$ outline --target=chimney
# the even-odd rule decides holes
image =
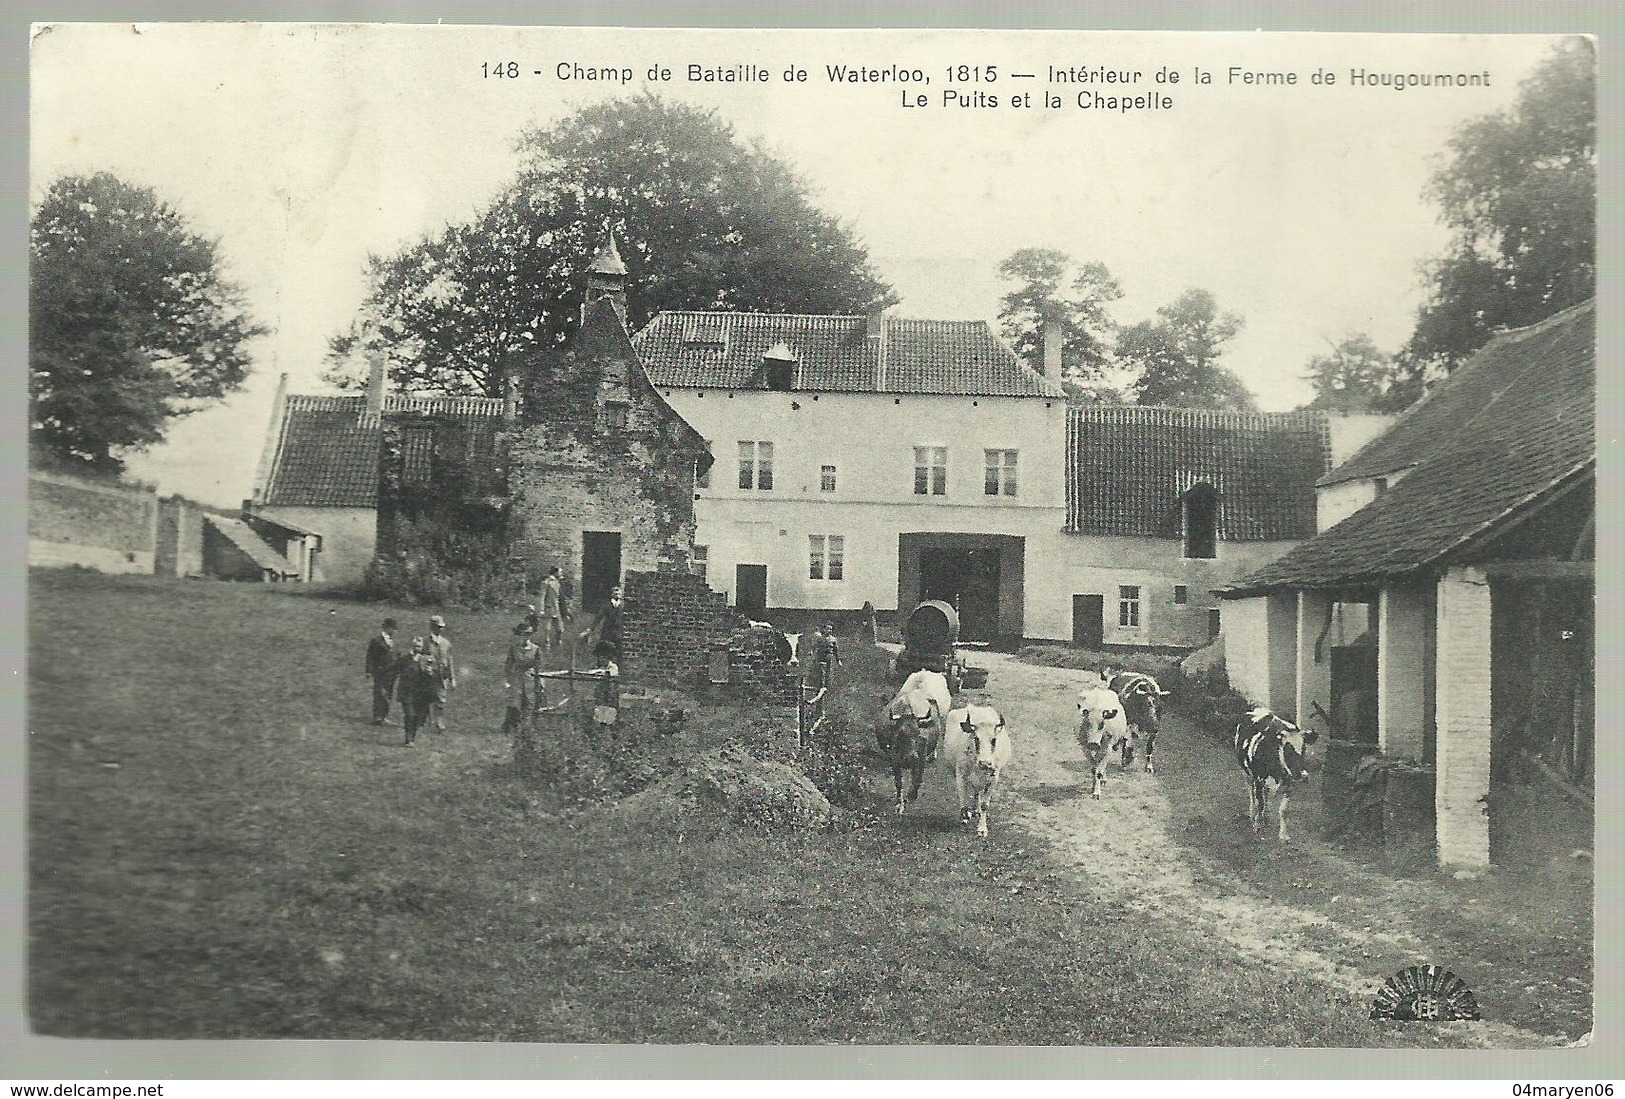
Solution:
[[[365,410],[370,417],[381,417],[383,409],[387,374],[387,358],[383,350],[375,347],[367,350],[366,354],[369,365],[369,380],[366,395]]]
[[[1042,373],[1047,379],[1058,383],[1061,379],[1062,349],[1064,341],[1064,336],[1060,322],[1053,320],[1047,320],[1043,322],[1042,335]]]
[[[876,392],[886,392],[886,328],[885,305],[876,303],[867,313],[865,334],[873,350],[876,375]]]
[[[512,425],[517,421],[519,394],[519,379],[510,372],[505,379],[502,416],[505,425]]]
[[[877,340],[881,338],[884,326],[884,307],[876,305],[869,310],[866,321],[866,338],[873,340]]]

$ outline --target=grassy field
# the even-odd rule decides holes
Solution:
[[[56,1036],[156,1038],[284,1037],[596,1042],[1312,1045],[1437,1044],[1437,1032],[1379,1030],[1352,999],[1310,978],[1266,970],[1169,919],[1090,904],[1034,841],[1009,828],[980,843],[958,828],[944,805],[903,820],[857,812],[849,829],[817,834],[682,833],[628,829],[602,811],[567,812],[514,774],[501,724],[501,666],[511,615],[449,615],[461,671],[447,732],[402,749],[399,729],[371,726],[361,660],[366,639],[389,608],[323,601],[270,588],[37,571],[30,575],[29,1006],[35,1031]],[[865,781],[877,809],[890,797],[890,776],[874,768]],[[395,609],[408,637],[427,612]]]

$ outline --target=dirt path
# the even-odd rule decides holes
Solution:
[[[1159,773],[1147,776],[1138,762],[1127,772],[1110,762],[1101,801],[1090,799],[1088,769],[1074,735],[1077,691],[1100,682],[1095,673],[1023,664],[1009,657],[988,654],[977,658],[991,668],[991,696],[1017,735],[1017,751],[1000,815],[1039,836],[1092,895],[1144,914],[1147,921],[1169,920],[1268,965],[1315,978],[1367,1004],[1383,981],[1346,959],[1406,955],[1418,963],[1432,962],[1424,942],[1401,927],[1383,930],[1340,923],[1324,913],[1259,895],[1238,881],[1233,889],[1218,887],[1226,874],[1180,841],[1173,797],[1214,796],[1212,789],[1199,789],[1192,777],[1200,771],[1235,770],[1235,763],[1210,734],[1199,734],[1177,713],[1168,715],[1159,742]],[[1447,1024],[1463,1043],[1501,1048],[1555,1045],[1566,1041],[1494,1022]],[[1245,787],[1236,771],[1234,827],[1244,830]],[[1273,818],[1261,843],[1275,843]]]

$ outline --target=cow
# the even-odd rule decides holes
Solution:
[[[1102,673],[1102,678],[1107,688],[1117,694],[1123,705],[1124,715],[1134,737],[1124,747],[1123,763],[1125,768],[1133,762],[1136,741],[1143,741],[1145,748],[1145,772],[1154,773],[1154,744],[1160,729],[1162,699],[1169,697],[1152,676],[1131,672]]]
[[[881,746],[891,763],[896,787],[898,815],[905,813],[906,802],[918,799],[927,762],[934,757],[945,731],[945,712],[924,688],[906,686],[888,706],[883,724],[876,732]],[[903,777],[905,770],[912,771],[912,784],[905,800]]]
[[[987,814],[997,792],[1002,774],[1012,755],[1013,740],[1002,716],[990,705],[970,705],[948,713],[945,748],[954,766],[962,820],[976,822],[978,836],[988,835]]]
[[[1286,818],[1293,782],[1308,780],[1304,746],[1318,740],[1318,731],[1304,730],[1264,707],[1256,707],[1247,712],[1235,729],[1234,741],[1238,762],[1249,780],[1249,813],[1254,832],[1261,832],[1269,794],[1278,793],[1279,840],[1288,841]]]
[[[944,673],[923,669],[914,672],[904,681],[899,691],[900,694],[916,689],[924,690],[937,705],[944,715],[954,709],[947,678]]]
[[[1119,749],[1127,754],[1130,736],[1122,702],[1114,691],[1104,687],[1083,689],[1078,696],[1077,705],[1079,712],[1078,740],[1086,753],[1092,772],[1091,798],[1099,800],[1105,779],[1105,760],[1113,749]]]

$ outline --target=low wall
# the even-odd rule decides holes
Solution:
[[[159,504],[154,490],[110,483],[102,483],[65,474],[34,471],[29,472],[28,565],[36,567],[85,567],[113,573],[154,573],[157,541]]]

